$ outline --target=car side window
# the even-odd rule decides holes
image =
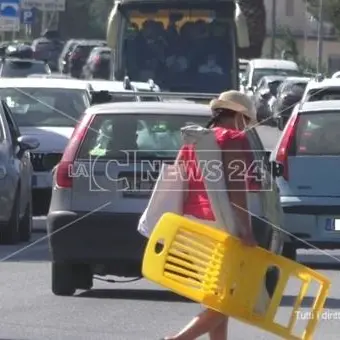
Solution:
[[[261,168],[263,162],[263,168],[270,169],[269,164],[269,160],[267,156],[262,142],[256,131],[253,129],[251,129],[247,131],[247,135],[251,146],[254,151],[254,156],[255,160],[261,162]]]
[[[246,68],[245,73],[244,71],[243,79],[244,83],[248,85],[249,81],[250,73],[250,68],[249,64]]]
[[[10,132],[13,145],[14,146],[18,145],[17,144],[17,140],[20,136],[20,131],[12,116],[11,112],[7,105],[4,101],[1,101],[5,116]]]

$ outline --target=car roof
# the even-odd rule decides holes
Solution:
[[[124,87],[124,82],[122,81],[116,81],[94,80],[87,80],[87,83],[91,85],[94,91],[99,91],[126,92],[133,92],[133,90],[126,90]],[[131,82],[132,87],[139,91],[151,91],[150,84],[146,82]],[[155,84],[155,91],[160,91],[159,87]]]
[[[304,82],[309,83],[307,82],[311,81],[311,78],[307,77],[286,77],[284,81],[285,83],[288,82]]]
[[[5,57],[4,59],[5,63],[6,61],[17,62],[27,62],[25,63],[29,62],[37,64],[45,64],[45,62],[41,60],[31,59],[27,58],[23,59],[25,58],[8,57]]]
[[[0,78],[0,87],[3,88],[55,88],[78,89],[88,89],[88,83],[82,80],[70,79],[45,78],[41,78],[34,80],[34,78]]]
[[[311,80],[307,86],[306,91],[309,91],[313,89],[320,89],[330,87],[340,87],[340,78],[327,78],[322,81],[312,80]]]
[[[284,80],[287,78],[285,76],[275,75],[271,75],[269,76],[265,76],[260,79],[264,79],[268,81]]]
[[[253,59],[249,62],[256,68],[279,69],[296,70],[298,70],[298,66],[295,62],[287,60],[275,59]]]
[[[301,104],[300,105],[299,109],[299,113],[315,111],[324,111],[335,110],[340,112],[340,109],[339,100],[325,100],[325,101],[305,102]]]
[[[94,115],[101,114],[119,114],[123,113],[144,114],[160,114],[183,115],[195,115],[199,116],[208,117],[211,115],[211,111],[208,105],[189,102],[144,102],[118,102],[114,103],[109,103],[105,104],[95,105],[91,107],[86,110],[86,114]]]

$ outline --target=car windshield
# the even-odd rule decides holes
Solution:
[[[307,85],[307,82],[298,82],[291,81],[283,83],[281,90],[281,92],[286,92],[291,91],[298,88],[304,91]]]
[[[322,112],[304,113],[300,117],[297,128],[297,132],[295,136],[295,154],[298,156],[328,156],[326,155],[335,156],[340,156],[340,112]]]
[[[93,121],[91,126],[86,135],[78,156],[79,159],[87,159],[91,157],[96,157],[108,159],[126,158],[128,154],[138,158],[175,158],[178,151],[182,144],[181,134],[180,129],[185,126],[195,124],[205,125],[209,117],[197,116],[193,115],[147,114],[126,114],[122,115],[116,114],[106,115],[97,115]]]
[[[129,19],[124,38],[124,58],[128,75],[134,80],[144,82],[151,78],[165,90],[179,92],[208,92],[213,93],[232,88],[237,80],[233,71],[237,66],[237,60],[235,56],[235,34],[233,22],[233,18],[227,15],[227,7],[211,10],[216,5],[209,5],[210,10],[200,9],[168,9],[156,8],[141,10],[124,10],[124,17]]]
[[[19,126],[36,126],[51,127],[57,126],[70,127],[75,126],[80,116],[90,104],[87,91],[83,90],[75,89],[47,88],[4,88],[0,89],[0,97],[4,99],[11,110],[14,118]]]
[[[48,74],[49,70],[47,66],[43,63],[39,63],[28,61],[6,61],[2,66],[1,73],[1,77],[13,77],[15,78],[26,77],[31,74]]]
[[[262,77],[267,76],[279,75],[286,76],[298,76],[300,75],[300,71],[296,70],[284,69],[278,69],[268,68],[270,69],[262,68],[255,68],[254,71],[252,79],[252,85],[255,86],[259,81]]]

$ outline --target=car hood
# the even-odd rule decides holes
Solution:
[[[22,135],[26,135],[34,137],[38,139],[40,144],[38,148],[32,152],[48,152],[63,153],[64,150],[73,132],[74,128],[72,127],[20,127],[20,131]]]

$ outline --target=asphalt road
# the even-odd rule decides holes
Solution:
[[[0,246],[0,282],[1,286],[0,295],[1,316],[0,331],[0,339],[23,340],[144,340],[158,339],[178,329],[200,310],[200,306],[184,300],[145,280],[123,284],[108,284],[97,281],[93,290],[89,292],[80,292],[76,297],[57,297],[52,294],[50,288],[50,269],[48,247],[45,233],[35,233],[33,242],[16,246]],[[330,278],[333,283],[331,292],[327,302],[326,313],[322,316],[315,340],[323,338],[330,340],[339,338],[340,320],[340,276],[338,270],[340,266],[338,261],[316,251],[303,251],[298,260],[308,263]],[[232,320],[230,330],[230,338],[234,340],[252,339],[257,340],[276,340],[274,336]],[[297,295],[297,285],[290,283],[279,312],[279,321],[285,321],[292,305],[293,296]],[[332,251],[330,255],[340,259],[340,251]],[[36,227],[45,223],[44,218],[35,221]],[[312,303],[310,297],[303,305],[308,306]],[[301,318],[306,317],[307,313],[301,314]],[[304,312],[309,311],[305,307]]]
[[[0,246],[0,304],[1,312],[0,340],[145,340],[158,339],[165,335],[178,330],[193,316],[200,311],[201,307],[185,300],[155,285],[143,280],[132,283],[108,284],[96,280],[94,289],[88,292],[78,292],[77,296],[64,298],[52,295],[50,287],[50,268],[48,248],[45,232],[34,233],[34,240],[29,244],[23,244],[16,246]],[[340,276],[338,271],[340,267],[340,251],[331,251],[328,256],[316,250],[299,252],[299,261],[308,264],[330,278],[332,282],[332,288],[315,337],[316,340],[323,338],[330,340],[339,338],[340,320]],[[230,324],[230,338],[234,340],[276,340],[274,336],[233,320]],[[289,284],[280,308],[278,320],[284,322],[292,309],[293,298],[297,293],[297,285],[293,282]],[[262,138],[270,150],[276,142],[272,128],[258,127],[262,132]],[[44,216],[34,220],[34,230],[42,230],[46,229]],[[300,319],[308,317],[308,307],[313,302],[311,297],[304,302]],[[305,321],[299,320],[299,325]],[[315,291],[307,295],[312,296]]]

